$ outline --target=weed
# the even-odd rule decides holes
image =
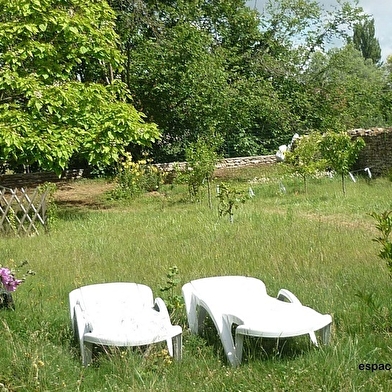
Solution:
[[[169,271],[166,276],[166,284],[159,289],[164,295],[166,304],[171,317],[177,319],[177,315],[184,305],[182,297],[178,292],[180,281],[178,277],[179,271],[177,266],[173,266],[169,268]]]

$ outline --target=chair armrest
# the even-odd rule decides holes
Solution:
[[[92,330],[92,326],[88,321],[85,314],[81,308],[80,304],[77,303],[74,308],[74,312],[73,323],[74,323],[73,328],[79,339],[82,339],[85,333],[87,332],[91,332]]]
[[[280,289],[277,298],[278,300],[285,301],[286,298],[290,303],[292,303],[302,305],[298,298],[291,292],[289,290],[285,289]]]
[[[161,298],[157,297],[155,300],[153,309],[154,308],[157,311],[161,313],[161,314],[169,319],[170,319],[170,317],[168,312],[167,307],[165,303]]]

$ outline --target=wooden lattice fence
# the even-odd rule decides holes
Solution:
[[[41,193],[37,187],[30,195],[24,188],[15,188],[15,189],[0,187],[0,232],[7,234],[9,233],[30,235],[33,234],[39,234],[39,227],[44,227],[46,230],[46,198],[48,194],[48,190],[42,192]]]

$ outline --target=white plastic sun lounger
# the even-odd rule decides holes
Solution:
[[[221,340],[228,361],[234,366],[240,365],[242,357],[243,340],[245,336],[272,338],[284,338],[308,334],[314,344],[318,345],[315,332],[321,330],[322,343],[327,344],[329,340],[332,318],[329,314],[323,315],[312,309],[302,305],[295,295],[284,289],[279,290],[277,298],[271,297],[267,294],[265,284],[256,278],[240,276],[221,276],[219,277],[209,277],[191,281],[183,286],[182,291],[185,302],[188,321],[191,332],[200,333],[203,329],[203,323],[207,313],[213,321]],[[235,329],[235,336],[231,333],[234,325]]]
[[[73,330],[79,340],[83,366],[87,366],[92,360],[93,345],[124,346],[141,346],[159,342],[166,340],[169,354],[176,359],[180,359],[182,350],[182,328],[171,324],[170,318],[165,304],[159,297],[154,300],[151,288],[142,284],[130,283],[105,283],[85,286],[74,290],[69,294],[70,312]]]

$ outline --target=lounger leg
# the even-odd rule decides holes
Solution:
[[[203,307],[199,306],[197,308],[197,314],[196,321],[195,323],[193,332],[199,334],[203,331],[204,323],[205,318],[207,313],[205,309]]]
[[[235,364],[232,365],[234,366],[238,366],[240,365],[242,361],[243,345],[244,339],[244,335],[236,332],[235,339],[235,354],[236,360]]]
[[[323,328],[321,332],[321,338],[324,345],[327,345],[329,342],[330,338],[331,324],[329,324]]]
[[[92,359],[92,354],[93,344],[89,342],[84,341],[80,343],[81,350],[82,362],[83,366],[87,366],[91,363]]]
[[[219,332],[222,344],[227,358],[230,363],[234,367],[239,366],[241,362],[243,342],[243,338],[242,334],[237,334],[237,331],[235,336],[236,342],[234,341],[231,330],[231,325],[232,325],[230,321],[224,320],[224,321],[220,329],[217,325],[217,330],[221,332]],[[236,348],[238,343],[238,349]]]
[[[312,342],[317,348],[318,346],[318,344],[317,339],[315,333],[316,332],[310,332],[309,335]]]

